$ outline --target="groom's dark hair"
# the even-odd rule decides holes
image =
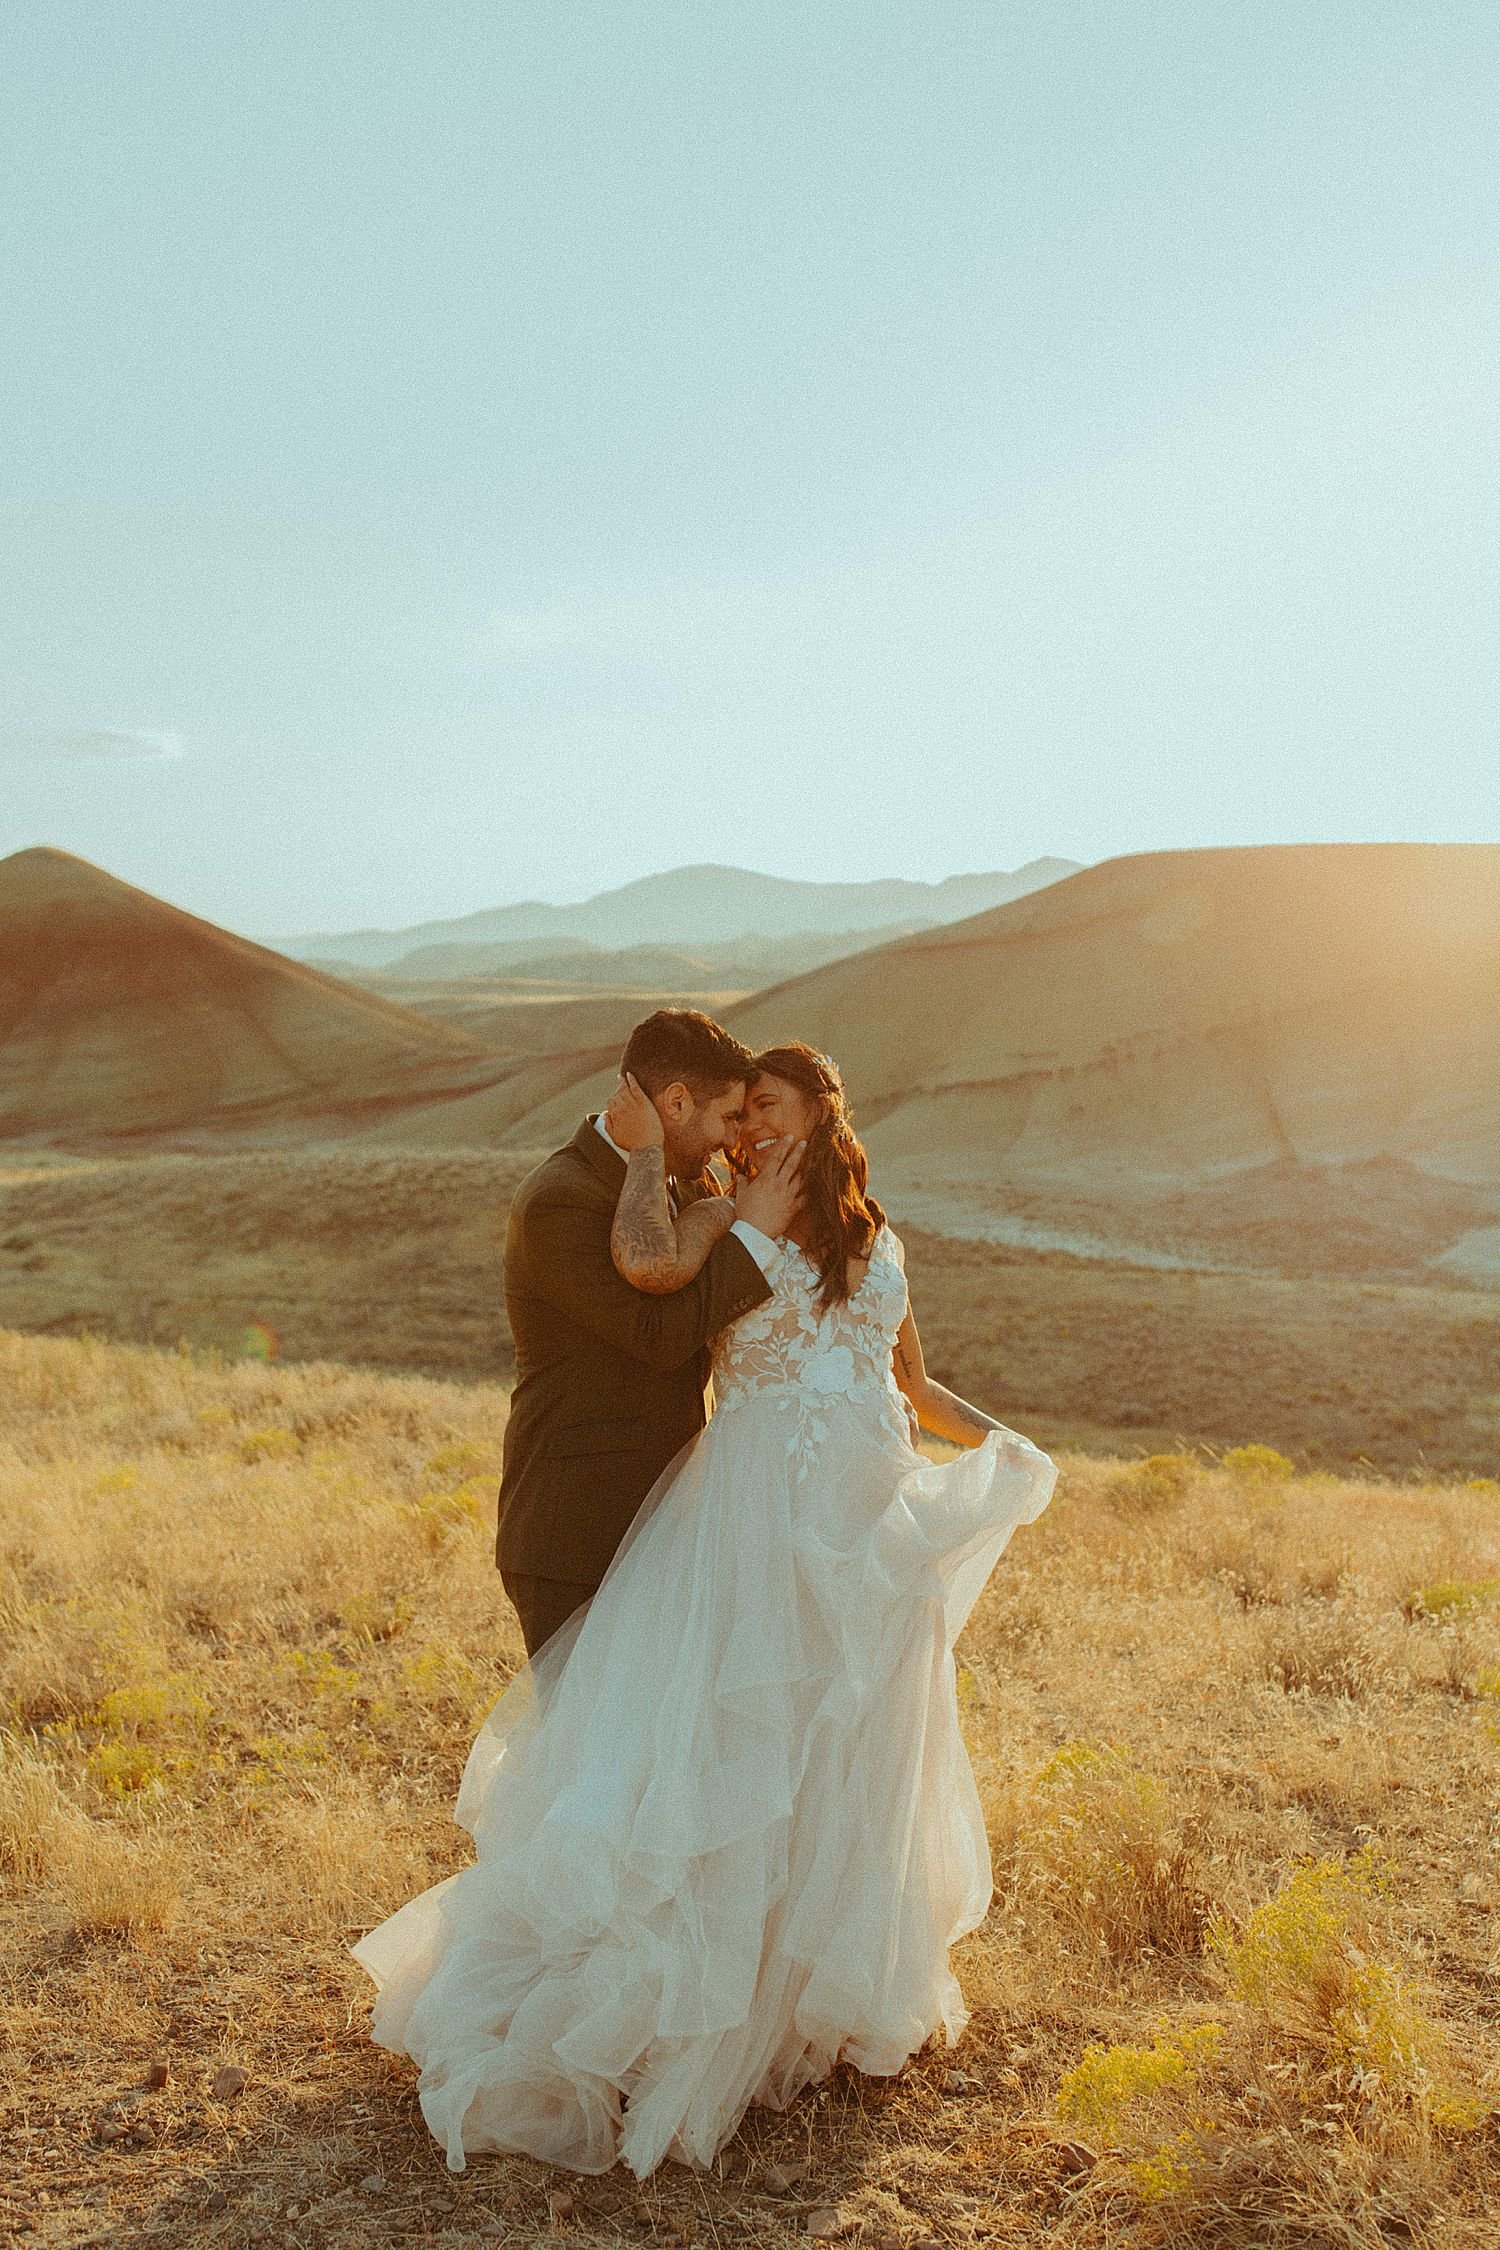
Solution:
[[[755,1061],[749,1049],[708,1016],[696,1010],[662,1009],[640,1022],[630,1034],[621,1061],[621,1071],[631,1073],[646,1093],[654,1096],[673,1083],[685,1085],[696,1103],[716,1096],[737,1080],[749,1081]]]

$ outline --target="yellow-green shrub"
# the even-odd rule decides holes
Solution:
[[[397,1637],[405,1629],[413,1613],[413,1602],[408,1595],[389,1595],[366,1587],[346,1599],[338,1606],[337,1615],[341,1626],[354,1640],[371,1645]]]
[[[1390,1889],[1389,1873],[1367,1847],[1349,1860],[1327,1857],[1299,1862],[1237,1933],[1223,1916],[1215,1916],[1206,1933],[1209,1946],[1224,1964],[1236,1995],[1261,2014],[1316,2034],[1327,2032],[1330,2008],[1337,2005],[1345,1982],[1343,1964],[1357,1938],[1369,1944],[1374,1906]]]
[[[401,1680],[407,1693],[430,1712],[467,1720],[479,1716],[493,1699],[493,1693],[486,1690],[476,1670],[460,1650],[448,1642],[420,1645],[401,1665]]]
[[[1197,1472],[1197,1464],[1191,1455],[1155,1454],[1117,1469],[1110,1476],[1107,1488],[1112,1499],[1129,1510],[1147,1513],[1169,1506],[1185,1496]]]
[[[1450,1579],[1410,1590],[1403,1598],[1402,1609],[1409,1619],[1454,1619],[1468,1614],[1493,1600],[1500,1588],[1500,1581]]]
[[[136,1738],[114,1738],[98,1743],[88,1754],[87,1769],[94,1783],[108,1795],[124,1796],[163,1785],[167,1770],[154,1746]]]
[[[448,1480],[465,1481],[480,1473],[494,1470],[496,1463],[494,1448],[472,1438],[455,1441],[439,1449],[424,1463],[424,1474],[438,1481]]]
[[[1474,2124],[1487,2113],[1488,2104],[1457,2080],[1447,2032],[1426,2010],[1399,1970],[1378,1957],[1380,1905],[1391,1889],[1390,1873],[1367,1848],[1347,1861],[1329,1857],[1301,1862],[1237,1933],[1220,1917],[1209,1926],[1208,1944],[1224,1965],[1235,1994],[1274,2032],[1288,2032],[1312,2045],[1326,2061],[1351,2068],[1396,2096],[1416,2102],[1436,2124]]]
[[[96,1722],[109,1733],[137,1737],[202,1732],[212,1717],[211,1706],[190,1674],[175,1671],[157,1679],[135,1680],[111,1690],[101,1699],[95,1714]]]
[[[492,1497],[487,1488],[474,1481],[449,1489],[431,1491],[406,1505],[404,1512],[415,1525],[427,1546],[434,1550],[441,1548],[454,1534],[476,1527]]]
[[[1291,1480],[1296,1474],[1295,1463],[1274,1449],[1259,1442],[1229,1449],[1222,1457],[1220,1467],[1238,1482],[1254,1486],[1275,1486]]]
[[[1158,2033],[1149,2047],[1124,2044],[1108,2046],[1090,2045],[1080,2063],[1063,2076],[1054,2105],[1059,2118],[1104,2141],[1118,2140],[1125,2111],[1196,2078],[1200,2069],[1215,2060],[1225,2035],[1221,2024],[1209,2022],[1182,2031]]]
[[[301,1452],[300,1442],[294,1431],[283,1427],[271,1427],[247,1433],[240,1442],[240,1456],[247,1464],[287,1459]]]

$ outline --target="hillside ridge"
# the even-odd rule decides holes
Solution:
[[[134,887],[77,855],[33,846],[0,862],[0,1132],[66,1137],[149,1133],[273,1116],[315,1115],[469,1091],[500,1076],[503,1065],[461,1031],[330,977]]]
[[[758,992],[725,1017],[752,1048],[798,1036],[837,1055],[882,1177],[918,1184],[1054,1177],[1097,1184],[1203,1179],[1292,1156],[1301,1161],[1351,1162],[1387,1153],[1445,1177],[1500,1182],[1500,846],[1375,844],[1230,847],[1121,856],[961,922],[911,935]],[[596,1078],[510,1130],[542,1142],[605,1089]]]

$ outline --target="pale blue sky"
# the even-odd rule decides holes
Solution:
[[[0,850],[57,843],[231,925],[262,933],[420,919],[534,895],[566,899],[678,862],[716,859],[817,879],[915,875],[1161,847],[1285,840],[1496,838],[1500,331],[1500,22],[1492,5],[1333,0],[1238,5],[656,0],[254,0],[12,0],[0,17]]]

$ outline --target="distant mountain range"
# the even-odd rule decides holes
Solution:
[[[955,876],[933,884],[896,879],[828,884],[795,881],[717,865],[686,867],[650,876],[570,906],[530,901],[398,929],[311,934],[265,941],[296,960],[366,969],[408,968],[408,956],[421,952],[409,974],[517,973],[518,947],[557,954],[572,939],[608,949],[655,945],[685,947],[695,953],[733,940],[847,934],[853,951],[892,932],[943,925],[1027,895],[1077,871],[1078,862],[1044,857],[1013,871]]]
[[[650,943],[609,949],[582,939],[516,941],[490,945],[449,943],[415,948],[387,970],[320,956],[316,966],[414,1006],[431,1007],[431,995],[419,1001],[400,988],[408,984],[448,989],[456,1005],[469,1001],[475,983],[650,991],[662,996],[749,993],[850,955],[937,926],[925,920],[895,924],[868,931],[803,932],[777,937],[749,936],[686,948]]]

